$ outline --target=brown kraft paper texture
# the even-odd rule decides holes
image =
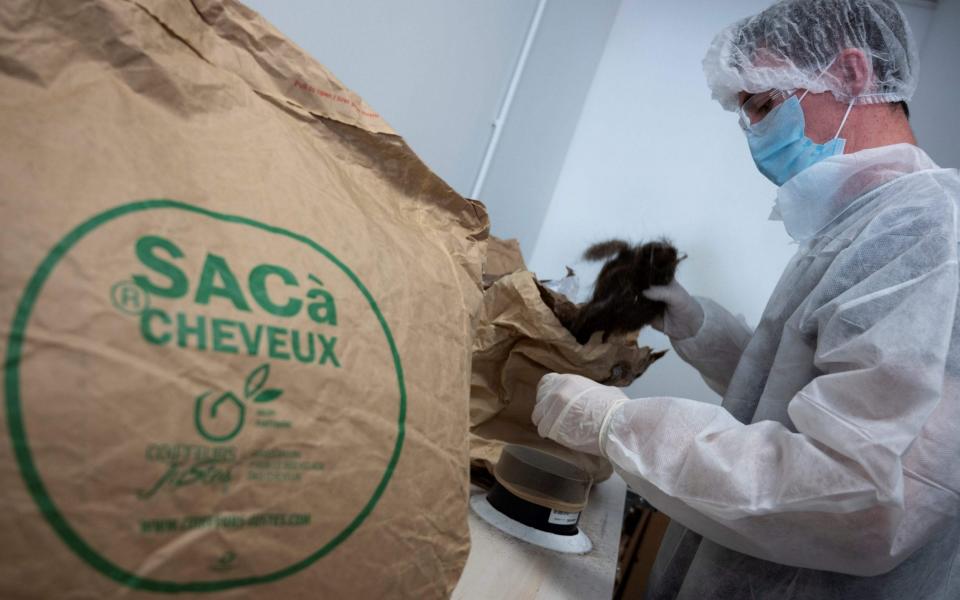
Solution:
[[[481,301],[481,266],[488,224],[483,206],[464,199],[436,177],[370,107],[252,11],[233,1],[15,0],[0,3],[0,209],[4,224],[0,279],[0,349],[5,359],[0,475],[4,490],[0,518],[0,597],[93,599],[119,597],[332,598],[447,598],[468,556],[468,408],[472,323]]]

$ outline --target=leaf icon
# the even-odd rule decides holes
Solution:
[[[195,427],[202,437],[213,442],[222,442],[230,440],[238,434],[243,425],[245,417],[245,405],[233,394],[229,392],[223,394],[204,411],[204,402],[210,395],[209,390],[196,398],[194,408],[194,419]],[[231,431],[221,434],[213,433],[207,430],[205,423],[211,423],[219,420],[217,416],[220,405],[225,403],[228,407],[232,404],[236,412],[235,423]]]
[[[245,381],[245,398],[248,399],[252,398],[263,386],[266,382],[269,375],[270,366],[269,363],[264,363],[249,374]]]
[[[260,392],[254,400],[254,402],[261,403],[271,402],[279,397],[283,394],[282,390],[274,388],[270,388]]]

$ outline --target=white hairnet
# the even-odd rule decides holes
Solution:
[[[713,97],[727,110],[737,110],[739,91],[757,93],[772,89],[806,89],[814,93],[832,92],[839,101],[861,104],[908,101],[915,91],[918,79],[918,55],[915,41],[904,15],[893,0],[783,0],[754,16],[742,20],[726,28],[716,36],[703,62],[704,71]],[[854,98],[849,94],[842,80],[827,71],[841,51],[848,48],[861,49],[872,67],[871,84]]]

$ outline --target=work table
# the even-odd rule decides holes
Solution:
[[[483,521],[471,511],[469,517],[471,549],[465,569],[452,596],[453,600],[488,600],[492,598],[511,600],[575,599],[579,600],[610,599],[613,593],[627,484],[615,473],[611,478],[593,487],[586,509],[581,516],[580,527],[593,541],[593,550],[585,555],[564,554],[538,547],[509,536]],[[486,493],[478,487],[471,486],[471,495]]]

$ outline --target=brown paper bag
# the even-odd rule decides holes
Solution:
[[[519,271],[498,279],[485,291],[474,343],[470,414],[471,418],[471,460],[492,471],[505,444],[512,443],[536,447],[572,462],[591,473],[597,481],[610,477],[612,470],[606,459],[573,451],[539,436],[531,421],[538,381],[548,372],[578,374],[608,385],[627,386],[665,353],[637,346],[637,334],[610,338],[609,343],[601,343],[599,333],[582,347],[562,324],[548,305],[562,299],[539,285],[534,274],[528,271]]]
[[[491,235],[488,240],[487,249],[483,268],[484,274],[494,278],[520,270],[527,270],[522,256],[518,239],[502,239]]]
[[[161,592],[209,598],[439,598],[449,596],[467,556],[467,446],[471,321],[481,299],[480,267],[488,221],[481,205],[464,200],[428,170],[372,109],[256,14],[233,1],[15,0],[0,5],[0,213],[4,225],[0,280],[0,349],[4,356],[4,402],[0,462],[0,598],[159,597]]]

